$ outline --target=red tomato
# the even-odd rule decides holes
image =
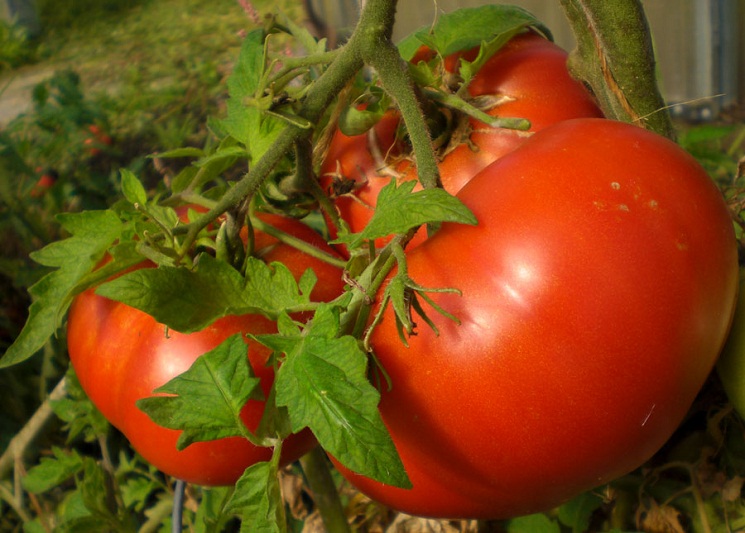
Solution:
[[[114,140],[103,130],[98,125],[92,124],[87,127],[87,130],[91,133],[92,137],[87,138],[82,142],[91,156],[95,156],[101,153],[101,147],[106,146],[111,146]]]
[[[271,458],[271,449],[254,446],[245,439],[236,437],[192,444],[182,451],[176,451],[176,442],[181,432],[160,427],[134,405],[137,400],[154,395],[152,391],[188,369],[198,356],[214,348],[228,337],[237,333],[276,333],[275,324],[259,315],[227,316],[196,333],[184,334],[167,329],[148,315],[121,303],[99,296],[90,289],[77,297],[71,307],[68,319],[68,346],[71,361],[83,388],[105,417],[129,439],[133,447],[149,462],[169,475],[201,485],[232,485],[250,464]],[[343,289],[340,270],[263,234],[257,234],[257,255],[268,262],[281,261],[298,277],[308,268],[313,268],[319,280],[311,296],[316,300],[327,301],[339,295]],[[265,394],[269,393],[274,377],[272,367],[266,366],[270,350],[252,341],[248,341],[248,358]],[[318,234],[300,222],[274,215],[260,215],[265,221],[315,245],[331,251]],[[283,450],[283,462],[291,462],[316,445],[312,434],[306,431],[286,439]],[[264,401],[249,400],[242,412],[242,420],[251,431],[256,429],[264,409]],[[144,263],[137,268],[151,268],[151,263]]]
[[[51,170],[52,171],[47,171],[42,174],[32,188],[30,192],[31,197],[38,198],[42,197],[56,182],[57,176],[55,171]]]
[[[526,118],[532,123],[529,131],[522,131],[489,127],[475,119],[469,119],[470,133],[468,142],[459,144],[442,155],[439,167],[443,188],[455,195],[476,173],[492,162],[521,145],[531,134],[557,122],[573,118],[603,116],[594,100],[581,83],[571,77],[566,67],[567,53],[559,47],[535,33],[526,33],[513,38],[485,64],[470,83],[468,90],[471,97],[493,96],[497,102],[487,113],[492,116]],[[360,232],[370,219],[380,190],[389,182],[391,175],[397,174],[399,179],[417,179],[416,169],[408,160],[400,161],[402,146],[396,143],[395,133],[399,123],[398,114],[390,112],[369,134],[348,137],[337,130],[321,168],[321,183],[335,195],[340,215],[350,226],[352,232]],[[447,58],[446,65],[452,72],[457,68],[459,53]],[[420,232],[412,246],[424,241],[424,232]],[[382,238],[376,244],[381,247],[387,240]],[[379,172],[389,164],[388,173]],[[472,57],[475,50],[463,55]],[[383,157],[374,158],[372,153],[377,153]]]
[[[737,252],[731,218],[719,192],[699,165],[675,143],[635,126],[598,118],[565,121],[535,134],[527,143],[480,172],[457,195],[476,214],[478,226],[445,224],[438,233],[408,254],[408,275],[425,287],[457,287],[463,294],[432,293],[433,300],[460,319],[460,325],[429,309],[440,335],[422,323],[408,339],[409,348],[402,346],[390,307],[371,337],[372,349],[392,381],[392,389],[383,389],[380,410],[414,486],[411,490],[393,488],[340,469],[350,481],[371,498],[409,514],[442,517],[501,518],[547,510],[639,467],[661,447],[680,423],[713,366],[726,337],[734,308],[738,282]]]

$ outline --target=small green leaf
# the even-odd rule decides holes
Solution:
[[[382,117],[389,108],[391,103],[389,96],[378,87],[370,87],[369,92],[365,94],[351,105],[344,108],[339,119],[338,125],[341,132],[348,136],[352,136],[362,134],[371,129]]]
[[[200,257],[196,270],[164,266],[157,269],[142,269],[131,272],[99,287],[96,294],[119,301],[150,314],[158,321],[177,331],[186,333],[200,330],[223,316],[256,313],[275,319],[285,309],[302,309],[310,303],[310,290],[315,282],[315,276],[311,271],[301,277],[302,292],[289,269],[280,263],[267,264],[256,258],[248,258],[245,278],[227,263],[205,254]]]
[[[97,288],[96,293],[111,299],[122,302],[151,315],[159,322],[167,325],[177,331],[185,333],[201,330],[215,320],[244,305],[241,295],[243,282],[241,275],[228,264],[217,260],[206,254],[201,256],[197,270],[193,271],[183,267],[169,267],[165,266],[155,269],[142,269],[131,272]]]
[[[57,486],[77,473],[83,468],[83,461],[76,451],[69,452],[56,447],[52,448],[53,457],[42,457],[39,464],[30,469],[22,481],[23,486],[28,492],[36,494],[45,492]]]
[[[286,354],[286,359],[278,370],[275,383],[277,404],[287,407],[293,431],[298,432],[307,426],[311,429],[324,449],[349,468],[366,476],[394,486],[405,487],[411,486],[394,445],[378,411],[379,393],[367,379],[367,357],[356,339],[350,336],[337,337],[340,328],[338,309],[322,303],[308,328],[293,335],[284,334],[255,336],[257,340],[275,350]]]
[[[597,494],[593,492],[585,492],[559,507],[558,512],[558,518],[560,522],[566,526],[570,527],[573,533],[580,533],[588,531],[593,513],[602,505],[603,499]]]
[[[106,250],[121,236],[124,226],[115,213],[109,210],[59,214],[57,218],[63,229],[71,234],[70,238],[52,243],[40,250],[31,254],[31,258],[41,265],[58,268],[45,276],[29,289],[32,299],[28,319],[21,332],[0,360],[0,368],[10,366],[24,361],[38,351],[57,330],[70,304],[74,289],[102,258]]]
[[[266,66],[264,39],[264,31],[259,29],[251,32],[245,37],[235,68],[228,81],[229,98],[226,104],[227,117],[220,123],[227,133],[247,147],[253,161],[260,159],[286,125],[284,121],[266,113],[267,109],[260,109],[254,99],[262,93],[260,85]]]
[[[226,507],[226,511],[241,515],[241,533],[285,533],[287,530],[284,504],[281,493],[278,474],[281,448],[276,448],[271,461],[257,463],[249,467],[238,481],[236,485],[236,489]]]
[[[516,518],[509,520],[506,529],[507,533],[561,533],[561,529],[558,523],[544,514],[537,513]]]
[[[444,57],[463,50],[468,50],[495,39],[501,39],[508,34],[513,35],[527,27],[534,27],[550,38],[550,31],[528,11],[516,6],[496,4],[492,4],[477,7],[460,9],[440,16],[435,26],[426,26],[403,40],[398,46],[403,58],[409,61],[423,43]]]
[[[122,191],[125,197],[130,203],[135,204],[143,205],[147,203],[147,193],[144,187],[137,177],[130,171],[126,169],[121,169],[122,183]]]
[[[225,166],[232,166],[237,159],[247,157],[247,153],[245,148],[238,146],[229,146],[229,147],[221,149],[212,154],[209,155],[202,158],[194,164],[198,167],[205,167],[209,165],[213,165],[216,163],[225,163]]]
[[[358,247],[366,240],[371,240],[393,234],[399,234],[421,225],[434,222],[451,222],[475,225],[478,221],[468,208],[457,198],[442,189],[427,189],[416,192],[412,192],[417,182],[413,180],[405,181],[397,187],[394,178],[381,190],[374,215],[362,232],[341,237],[335,242],[345,242],[352,247]]]
[[[234,335],[213,350],[199,357],[188,370],[154,391],[168,396],[156,396],[139,400],[136,405],[160,426],[183,431],[177,442],[177,447],[180,451],[191,443],[237,436],[247,436],[247,431],[240,417],[240,412],[248,400],[261,398],[260,380],[254,376],[247,357],[247,345],[240,335]]]
[[[154,158],[161,159],[174,158],[199,158],[203,156],[204,152],[202,149],[194,147],[183,147],[155,154],[149,157]]]

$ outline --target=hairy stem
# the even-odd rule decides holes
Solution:
[[[384,47],[389,43],[396,4],[396,0],[368,0],[361,14],[359,24],[347,43],[339,52],[336,58],[316,81],[309,87],[302,105],[298,113],[299,118],[303,123],[317,124],[332,101],[364,65],[363,50],[369,50],[370,43],[378,43],[377,48]],[[314,129],[288,123],[267,152],[253,165],[248,174],[226,193],[211,210],[190,226],[181,249],[183,253],[191,247],[199,231],[229,209],[255,193],[275,166],[295,145],[299,141],[312,135]]]
[[[560,0],[576,38],[577,48],[570,54],[569,66],[574,75],[589,85],[597,97],[604,112],[608,118],[634,123],[670,138],[674,137],[673,126],[657,84],[653,46],[645,13],[640,0]]]

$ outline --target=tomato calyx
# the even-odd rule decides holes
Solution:
[[[404,346],[408,347],[407,336],[416,335],[415,313],[439,336],[439,330],[435,323],[426,312],[420,300],[424,300],[433,310],[456,323],[461,324],[459,318],[440,306],[427,293],[451,293],[462,295],[460,289],[451,287],[440,288],[423,286],[410,277],[408,273],[406,255],[400,241],[394,241],[388,244],[396,261],[397,271],[390,278],[384,290],[381,302],[365,335],[364,345],[371,353],[370,339],[376,325],[381,321],[386,308],[390,305],[393,309],[400,340]]]

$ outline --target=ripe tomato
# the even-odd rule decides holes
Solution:
[[[109,135],[97,125],[92,124],[87,127],[88,132],[92,135],[84,139],[83,143],[86,148],[89,155],[95,156],[101,153],[101,148],[113,145],[113,140],[110,135]]]
[[[38,169],[36,170],[42,172],[36,183],[31,187],[30,196],[34,198],[39,198],[45,195],[50,188],[53,187],[56,182],[58,177],[57,172],[53,170],[41,171]]]
[[[341,469],[345,476],[369,497],[409,514],[442,517],[503,518],[545,510],[633,470],[652,456],[675,431],[712,368],[727,335],[735,303],[738,280],[737,252],[731,218],[718,190],[697,163],[674,143],[635,126],[603,119],[577,119],[550,126],[478,174],[457,195],[478,218],[478,226],[444,224],[439,232],[408,254],[408,275],[425,287],[457,287],[463,294],[431,293],[437,304],[460,319],[460,324],[428,309],[440,335],[422,324],[403,347],[390,307],[372,334],[370,346],[392,381],[392,389],[382,389],[380,410],[413,484],[413,490],[395,489]]]
[[[443,187],[454,195],[481,169],[521,145],[531,134],[557,122],[573,118],[603,116],[594,100],[581,83],[571,77],[566,67],[567,53],[556,45],[535,33],[524,33],[513,38],[486,63],[470,83],[468,91],[472,98],[492,97],[494,105],[487,111],[490,116],[526,118],[532,125],[528,132],[501,128],[492,128],[473,118],[468,120],[468,138],[441,154],[440,172]],[[378,194],[395,173],[400,180],[417,179],[415,166],[408,160],[400,160],[402,145],[396,141],[396,130],[400,120],[398,114],[391,112],[384,116],[377,126],[367,134],[350,137],[336,131],[321,169],[321,184],[335,196],[340,215],[350,226],[352,232],[360,232],[372,216]],[[445,67],[452,72],[456,71],[460,55],[472,60],[476,50],[463,54],[455,54],[446,58]],[[420,234],[412,246],[424,240],[424,231]],[[381,238],[376,245],[382,245],[387,241]],[[427,59],[420,54],[415,59]],[[387,164],[387,172],[381,172]]]
[[[226,485],[234,483],[249,465],[271,458],[271,449],[254,446],[245,439],[237,437],[193,444],[178,452],[175,444],[181,432],[160,427],[134,405],[137,400],[154,395],[152,391],[187,370],[200,355],[214,348],[228,337],[237,333],[276,333],[275,324],[260,315],[226,316],[199,332],[184,334],[169,330],[141,311],[97,295],[91,289],[76,297],[69,312],[67,333],[70,358],[83,388],[105,417],[129,439],[133,447],[149,462],[169,475],[201,485]],[[257,232],[256,245],[257,255],[268,262],[281,261],[298,277],[308,268],[312,268],[319,279],[312,296],[316,300],[328,301],[339,295],[343,289],[341,270]],[[248,358],[265,394],[269,393],[274,377],[272,368],[266,365],[270,351],[257,343],[248,340]],[[300,222],[274,215],[260,215],[265,221],[330,252],[320,235]],[[283,462],[291,462],[316,445],[312,434],[306,431],[288,438],[283,447]],[[243,421],[250,430],[256,430],[264,409],[264,401],[249,400],[241,413]],[[138,268],[153,267],[151,263],[142,263]]]

